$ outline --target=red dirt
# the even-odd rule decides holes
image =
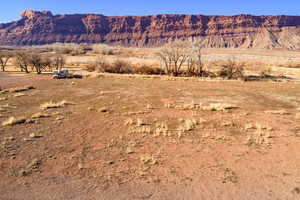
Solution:
[[[76,104],[44,111],[52,115],[51,117],[38,119],[39,123],[0,127],[0,199],[118,199],[300,199],[300,176],[299,137],[300,131],[299,120],[294,118],[300,104],[298,92],[300,88],[299,84],[291,82],[287,83],[224,81],[203,81],[199,82],[178,80],[174,81],[152,79],[112,77],[92,78],[80,80],[51,80],[46,76],[38,79],[32,78],[13,77],[12,84],[6,79],[0,79],[0,84],[3,88],[29,85],[33,85],[38,89],[22,92],[27,96],[15,97],[11,93],[0,96],[9,98],[0,105],[8,103],[17,107],[1,113],[0,123],[10,116],[29,118],[34,113],[41,112],[39,105],[46,102],[66,100]],[[153,127],[155,121],[165,121],[172,130],[179,124],[178,119],[201,118],[207,120],[198,125],[191,131],[184,133],[180,138],[175,134],[166,137],[162,135],[155,137],[149,133],[130,133],[124,122],[130,118],[135,119],[140,118]],[[206,104],[217,102],[234,104],[240,108],[224,112],[168,108],[163,105],[170,102],[180,105],[192,101]],[[255,134],[256,130],[245,130],[244,126],[249,123],[265,125],[268,130],[262,130],[261,134],[270,133],[261,143],[245,143],[249,135]],[[289,114],[285,115],[268,114],[263,111],[285,109]],[[32,133],[41,133],[42,137],[24,141]],[[105,107],[110,112],[98,112],[92,108],[98,109]],[[55,112],[59,112],[64,119],[56,120]],[[128,115],[128,112],[144,111],[143,113]],[[151,104],[155,109],[147,110],[147,104]]]

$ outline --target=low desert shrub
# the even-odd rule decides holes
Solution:
[[[87,68],[87,70],[92,71],[102,72],[111,73],[128,74],[133,73],[133,71],[130,62],[123,60],[118,59],[111,63],[108,62],[104,59],[100,58],[95,61],[95,62],[90,64]]]
[[[156,75],[160,75],[165,74],[164,70],[158,67],[153,66],[149,65],[144,64],[137,66],[133,67],[133,69],[134,73],[139,74]]]
[[[129,62],[125,60],[118,59],[116,60],[112,63],[113,64],[106,66],[109,67],[105,69],[105,72],[113,73],[128,74],[132,73],[133,72],[131,66],[130,62]]]
[[[260,77],[263,78],[267,78],[271,77],[272,69],[270,68],[266,69],[265,69],[260,72]]]
[[[116,48],[105,44],[95,44],[93,45],[92,46],[92,51],[95,53],[105,55],[115,55],[116,53]]]
[[[85,54],[87,49],[86,48],[84,45],[77,44],[71,43],[56,43],[51,45],[53,51],[57,53],[58,54],[69,54],[73,56]]]
[[[224,78],[231,79],[236,79],[244,77],[244,64],[242,63],[238,63],[233,59],[231,59],[224,63],[222,63],[220,67],[221,67],[220,71],[218,73],[219,76]]]

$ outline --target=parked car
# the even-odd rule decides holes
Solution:
[[[68,69],[62,69],[58,70],[55,70],[54,69],[52,78],[55,79],[59,79],[74,78],[82,78],[82,75],[78,74],[74,74],[70,73]]]

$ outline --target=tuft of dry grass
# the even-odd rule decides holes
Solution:
[[[156,122],[155,126],[154,135],[156,137],[163,135],[164,136],[170,136],[171,133],[170,132],[167,124],[165,123],[167,122]]]
[[[144,164],[148,164],[153,165],[158,164],[158,161],[153,157],[155,156],[148,155],[144,155],[140,157],[140,161]]]
[[[131,118],[130,118],[126,120],[125,123],[126,126],[130,126],[134,124],[135,123],[133,119]]]
[[[0,94],[12,93],[16,93],[25,91],[35,89],[35,87],[31,86],[24,86],[26,87],[13,88],[0,91]]]
[[[219,111],[229,110],[231,109],[235,109],[239,107],[230,104],[222,103],[213,103],[208,106],[205,106],[201,108],[204,110]]]
[[[45,110],[53,108],[57,108],[64,107],[66,105],[74,105],[74,103],[68,102],[66,100],[62,100],[64,101],[56,102],[52,101],[45,103],[41,105],[40,106],[41,109]]]
[[[50,115],[45,113],[39,112],[34,114],[30,117],[33,119],[44,118],[50,117]]]
[[[129,133],[141,133],[150,134],[152,131],[150,126],[143,126],[139,127],[135,126],[133,126],[129,128]]]
[[[14,97],[18,97],[27,96],[23,93],[18,93],[14,95]]]
[[[183,123],[178,127],[178,129],[180,132],[192,131],[198,123],[196,119],[181,119],[179,120]]]
[[[250,123],[245,125],[245,130],[254,129],[255,131],[249,134],[245,144],[250,146],[255,145],[261,145],[265,144],[267,145],[271,145],[270,137],[272,139],[271,132],[273,129],[273,128],[267,125],[257,124],[252,124]]]
[[[9,118],[3,122],[2,121],[2,126],[13,126],[19,124],[25,123],[26,121],[27,120],[23,117],[18,118],[12,117]]]
[[[290,113],[283,109],[281,110],[268,110],[264,112],[267,114],[275,114],[282,115],[286,115],[290,114]]]
[[[39,138],[43,137],[43,135],[36,133],[32,133],[28,136],[31,138]]]
[[[203,110],[218,111],[223,111],[233,109],[239,108],[238,107],[230,104],[222,103],[213,103],[208,106],[202,106],[201,109]]]

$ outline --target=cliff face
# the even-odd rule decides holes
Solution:
[[[54,15],[48,11],[41,12],[28,10],[23,12],[20,20],[10,23],[0,24],[0,45],[32,45],[45,44],[57,42],[90,43],[107,43],[137,46],[157,46],[174,39],[179,38],[183,39],[198,38],[202,38],[206,47],[232,47],[255,48],[279,48],[300,49],[300,16],[258,16],[246,15],[224,16],[184,15],[162,15],[140,16],[119,16],[117,17],[91,14],[59,15]]]

